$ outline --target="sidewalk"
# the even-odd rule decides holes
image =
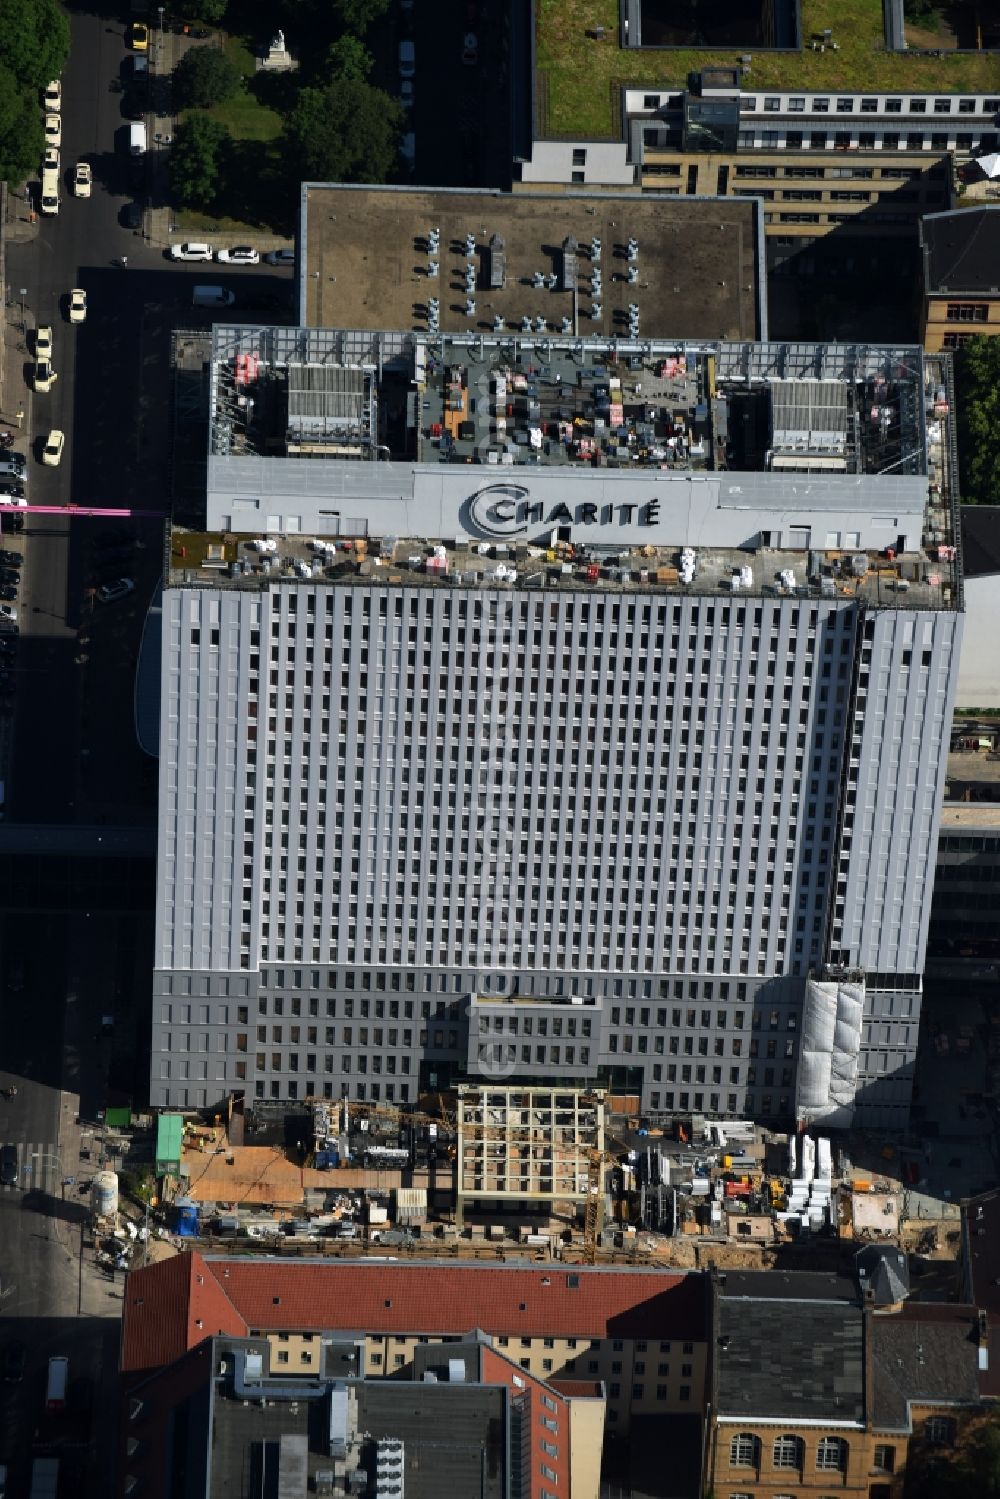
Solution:
[[[30,308],[21,300],[21,286],[7,284],[0,326],[0,425],[17,433],[14,449],[27,457],[32,434],[33,393],[25,377],[25,366],[30,362],[29,337],[34,321]],[[9,187],[6,194],[7,215],[2,228],[5,245],[31,241],[37,237],[40,227],[23,190],[16,195]],[[5,700],[0,716],[0,779],[6,783],[5,800],[10,805],[12,789],[10,775],[12,761],[16,704],[16,696]],[[5,522],[16,511],[5,506],[0,512],[0,548],[21,551],[22,547]]]

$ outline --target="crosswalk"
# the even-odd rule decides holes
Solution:
[[[17,1184],[1,1183],[0,1189],[6,1192],[39,1191],[59,1196],[64,1174],[62,1170],[56,1142],[15,1142],[14,1147],[17,1154]]]

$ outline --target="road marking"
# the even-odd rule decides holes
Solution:
[[[29,1142],[17,1145],[18,1161],[18,1181],[16,1185],[3,1184],[0,1190],[11,1192],[22,1190],[43,1191],[53,1196],[59,1191],[62,1176],[55,1142]]]

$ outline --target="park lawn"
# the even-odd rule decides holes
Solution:
[[[689,73],[712,65],[733,66],[741,51],[750,51],[754,61],[743,87],[757,88],[931,92],[993,91],[999,89],[996,54],[946,53],[939,57],[920,57],[885,51],[881,0],[802,0],[803,52],[763,52],[754,47],[712,52],[697,49],[631,50],[618,46],[620,0],[537,0],[536,44],[539,133],[543,137],[608,138],[617,134],[618,91],[624,86],[686,88]],[[812,52],[809,39],[831,28],[840,51]],[[599,24],[605,27],[605,38],[599,42],[586,34]]]
[[[283,232],[288,226],[274,224],[277,201],[273,190],[275,177],[280,173],[280,151],[277,143],[283,128],[282,116],[258,100],[249,88],[240,88],[226,101],[203,112],[226,127],[234,143],[235,157],[214,212],[179,209],[174,215],[177,226],[185,231],[226,232],[242,239],[249,238],[263,227]],[[230,36],[225,43],[225,50],[245,78],[250,79],[256,75],[255,58],[240,38]]]
[[[208,115],[226,126],[234,140],[249,141],[268,141],[276,139],[281,133],[283,126],[281,116],[257,99],[249,87],[238,90],[225,102],[206,111]],[[256,75],[255,59],[243,41],[237,37],[229,37],[225,44],[224,51],[248,81]]]

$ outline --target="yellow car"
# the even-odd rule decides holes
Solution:
[[[142,23],[135,22],[130,25],[128,36],[129,44],[136,52],[148,52],[148,28]]]
[[[64,433],[58,429],[53,429],[49,434],[43,449],[42,462],[48,466],[59,466],[64,451],[65,439]]]
[[[52,369],[51,362],[47,359],[40,359],[36,361],[34,372],[34,387],[36,391],[44,393],[49,392],[57,378],[56,372]]]

